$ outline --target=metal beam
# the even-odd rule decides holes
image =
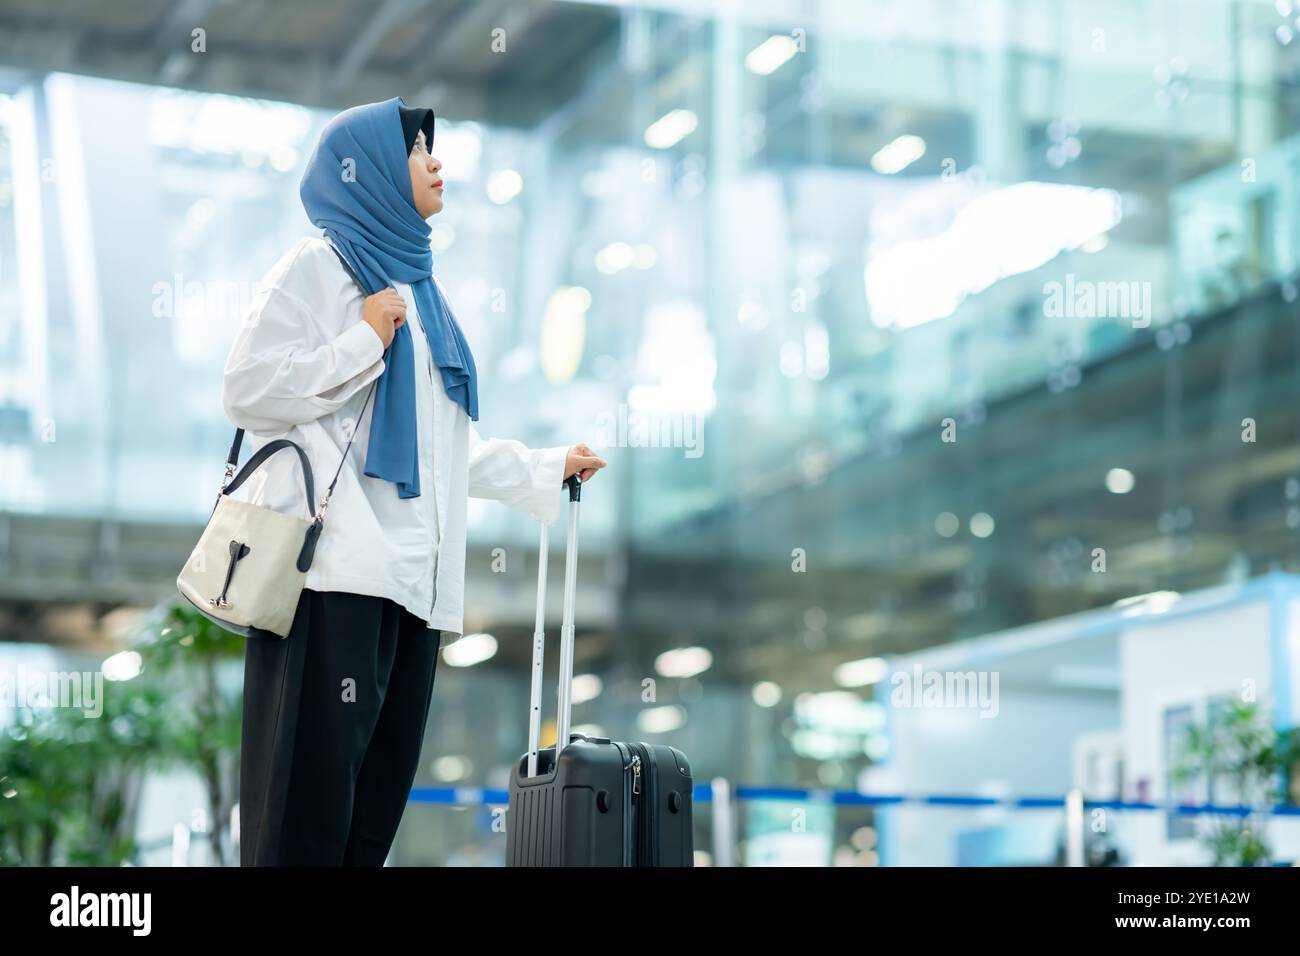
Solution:
[[[383,6],[375,13],[367,17],[364,27],[341,58],[324,87],[326,96],[335,96],[350,87],[374,54],[380,43],[403,21],[422,7],[427,6],[427,0],[385,0]]]

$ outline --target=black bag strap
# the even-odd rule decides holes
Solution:
[[[352,442],[364,416],[365,410],[373,393],[378,379],[371,386],[357,418],[356,427],[353,428],[338,465],[317,513],[317,519],[322,518],[341,472],[342,467],[350,450]],[[365,288],[355,271],[331,241],[330,247],[348,274],[361,291],[363,296],[367,295]]]
[[[302,465],[309,515],[314,503],[314,483],[312,470],[304,452],[297,444],[288,439],[277,439],[268,443],[252,456],[232,481],[231,476],[235,472],[245,430],[237,427],[227,457],[225,479],[219,494],[233,493],[270,455],[286,447],[293,447],[297,452]],[[353,428],[327,491],[313,517],[319,523],[322,519],[367,406],[377,384],[377,380],[371,384],[357,420],[357,427]],[[328,244],[348,274],[365,296],[365,288],[352,267],[333,244]]]
[[[302,448],[296,443],[288,439],[276,439],[261,447],[245,464],[231,482],[222,489],[222,494],[233,494],[253,472],[273,454],[286,448],[293,448],[297,453],[302,466],[308,513],[314,517],[314,482],[313,473],[308,459]]]
[[[363,296],[367,294],[364,285],[351,265],[332,242],[326,240],[332,250],[348,274],[356,285],[361,289]]]

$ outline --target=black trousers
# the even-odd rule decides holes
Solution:
[[[240,841],[242,866],[383,866],[393,841],[415,778],[430,704],[441,633],[389,599],[341,592],[303,590],[288,638],[255,631],[246,641],[240,779]]]

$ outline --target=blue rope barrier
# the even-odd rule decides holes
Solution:
[[[912,805],[955,808],[973,808],[996,807],[1031,810],[1050,809],[1059,810],[1066,806],[1066,796],[993,797],[953,794],[866,794],[855,791],[741,786],[734,790],[736,799],[742,801],[824,801],[839,806],[889,806]],[[1084,808],[1139,812],[1166,812],[1184,816],[1212,815],[1247,816],[1256,813],[1278,816],[1300,816],[1300,806],[1285,804],[1257,808],[1237,805],[1193,804],[1116,801],[1085,801]],[[508,804],[508,790],[474,787],[425,787],[412,789],[409,802],[454,806],[504,806]],[[694,802],[712,802],[713,796],[711,784],[696,784],[692,793]]]

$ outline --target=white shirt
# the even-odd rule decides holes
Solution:
[[[223,406],[230,421],[245,430],[251,454],[271,439],[286,437],[302,447],[312,466],[317,503],[324,496],[352,431],[356,434],[325,513],[323,530],[305,584],[306,588],[388,597],[441,632],[442,647],[462,637],[468,496],[495,499],[550,525],[558,515],[567,446],[533,450],[514,440],[481,439],[464,409],[448,397],[435,367],[409,285],[394,283],[404,302],[414,348],[420,496],[400,499],[395,483],[363,474],[374,396],[356,423],[371,384],[385,369],[383,340],[362,318],[364,293],[352,280],[325,238],[306,238],[298,242],[264,277],[227,358],[223,381]],[[298,457],[290,448],[274,453],[235,494],[251,502],[305,518],[309,515]]]

